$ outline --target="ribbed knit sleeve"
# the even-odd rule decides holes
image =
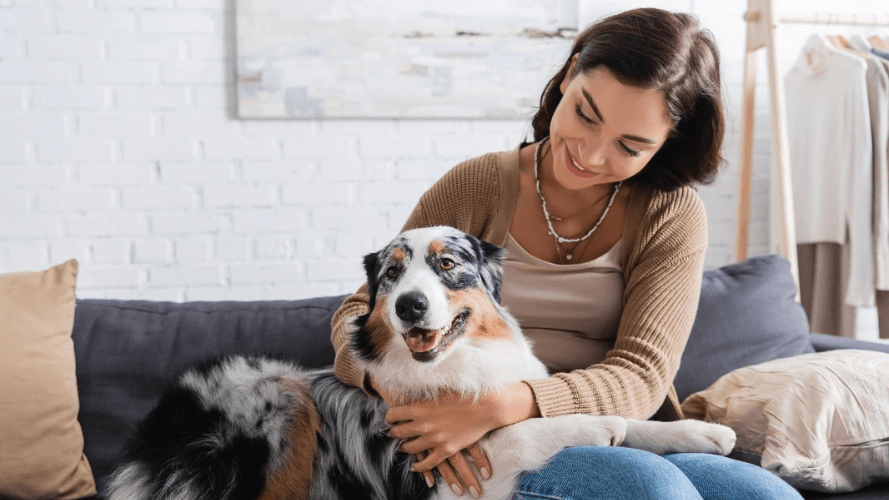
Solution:
[[[417,228],[443,225],[452,226],[489,242],[496,225],[494,221],[500,217],[503,188],[500,171],[504,153],[493,153],[461,163],[452,169],[423,194],[401,231]],[[335,352],[334,372],[338,379],[348,385],[360,387],[370,394],[370,388],[366,386],[365,372],[351,348],[349,336],[350,320],[368,311],[369,294],[366,283],[354,294],[346,299],[332,317],[332,341]],[[502,241],[490,241],[501,246]]]
[[[531,387],[542,415],[547,417],[576,413],[617,415],[629,418],[646,419],[652,416],[663,403],[674,378],[697,311],[707,240],[707,222],[703,203],[693,189],[684,188],[674,192],[654,194],[645,212],[624,273],[625,280],[624,305],[615,345],[602,362],[583,370],[557,374],[545,379],[527,381]]]
[[[347,298],[335,312],[331,321],[332,332],[331,339],[335,353],[334,370],[336,377],[346,385],[363,388],[368,394],[370,388],[365,386],[365,370],[358,365],[356,356],[350,348],[349,327],[352,319],[365,313],[368,309],[369,296],[366,284],[361,286],[357,292]]]

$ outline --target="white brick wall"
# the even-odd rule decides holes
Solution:
[[[41,268],[75,257],[81,261],[78,296],[176,300],[293,298],[350,292],[362,281],[361,256],[383,244],[398,230],[422,192],[456,162],[484,153],[513,147],[531,130],[526,122],[494,120],[411,120],[241,121],[234,116],[234,0],[4,0],[0,2],[0,272]],[[733,260],[738,125],[746,1],[703,2],[666,0],[647,4],[694,11],[716,34],[722,52],[730,122],[726,153],[729,165],[718,184],[700,189],[710,216],[710,245],[706,266],[713,268]],[[751,253],[768,253],[769,187],[768,103],[764,78],[760,78]],[[843,12],[878,9],[878,1],[825,2],[822,7]],[[597,17],[617,8],[613,1],[580,1],[583,15]],[[783,64],[791,62],[800,36],[791,33]],[[786,0],[787,10],[811,10],[811,2]]]

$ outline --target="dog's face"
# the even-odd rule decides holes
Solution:
[[[383,249],[366,256],[364,262],[370,296],[370,311],[356,320],[355,348],[366,361],[375,360],[390,346],[394,338],[404,342],[414,360],[427,363],[443,359],[454,344],[465,335],[484,335],[485,320],[499,298],[502,269],[503,249],[449,227],[432,227],[404,232]]]

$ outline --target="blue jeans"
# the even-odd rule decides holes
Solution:
[[[594,499],[632,500],[742,500],[764,500],[803,499],[798,492],[782,480],[762,468],[720,456],[704,454],[676,454],[663,457],[644,451],[618,447],[576,447],[563,450],[544,468],[523,475],[513,499],[589,500]]]

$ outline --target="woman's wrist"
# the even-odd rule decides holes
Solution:
[[[506,385],[498,394],[496,401],[498,406],[494,412],[497,428],[523,421],[529,418],[539,417],[540,413],[535,400],[533,392],[528,384],[521,382]]]

